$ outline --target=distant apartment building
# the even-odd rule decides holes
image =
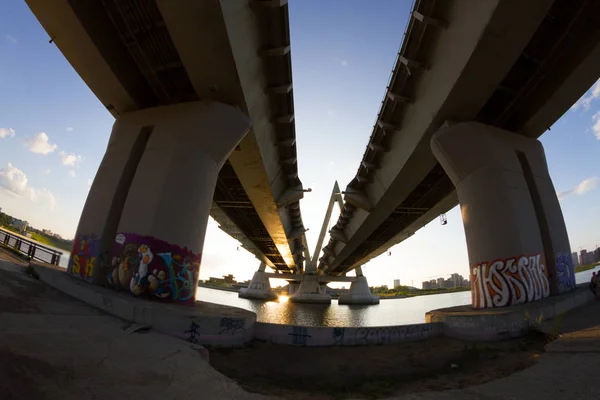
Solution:
[[[400,286],[401,286],[400,281],[400,279],[394,279],[393,284],[394,282],[394,286],[392,287],[396,288]]]
[[[575,267],[579,266],[579,261],[578,257],[577,252],[573,252],[571,255],[573,267]]]
[[[446,289],[470,286],[470,280],[466,279],[461,275],[457,273],[451,274],[449,279],[440,278],[434,279],[427,281],[422,282],[422,289]]]
[[[27,229],[28,225],[28,222],[26,221],[21,220],[17,219],[14,219],[12,223],[12,226],[16,228],[18,231],[23,232]]]
[[[580,255],[579,262],[580,260],[580,265],[584,265],[593,263],[594,261],[594,252],[588,252],[585,249],[580,251]]]

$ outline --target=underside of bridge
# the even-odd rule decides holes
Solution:
[[[210,0],[196,3],[136,0],[69,1],[63,2],[29,0],[29,5],[56,44],[109,111],[116,117],[125,113],[147,108],[203,100],[214,100],[236,107],[253,119],[253,127],[249,135],[238,146],[219,174],[213,201],[237,228],[237,237],[242,243],[250,241],[258,256],[273,268],[283,271],[303,270],[302,240],[303,224],[298,201],[303,194],[297,166],[288,13],[287,5],[271,6],[271,2],[222,2]],[[244,54],[233,54],[227,41],[245,34],[243,23],[249,24],[247,16],[253,21],[247,28],[253,32],[252,38],[267,53],[259,55],[256,50],[251,60]],[[240,57],[246,57],[246,65],[255,65],[263,80],[255,79],[262,87],[263,97],[256,96],[253,89],[244,89],[244,73],[238,63]],[[190,19],[196,15],[205,15],[205,33],[213,37],[213,41],[193,36],[194,32],[181,33],[176,29],[187,27],[186,13]],[[191,52],[201,59],[201,68],[190,69],[195,60],[189,61]],[[245,180],[249,174],[263,178],[260,182]],[[183,56],[190,43],[202,43]],[[275,171],[264,171],[274,165]],[[180,21],[175,26],[169,19]],[[94,48],[87,43],[86,34]],[[263,160],[260,155],[274,159]],[[231,19],[241,17],[241,22]],[[199,21],[190,21],[197,26]]]
[[[535,138],[539,137],[591,86],[600,72],[597,64],[585,59],[597,49],[600,38],[600,0],[579,1],[557,0],[528,2],[533,8],[542,9],[547,4],[545,15],[514,62],[483,102],[465,115],[438,112],[427,131],[434,132],[446,121],[459,122],[473,120]],[[346,242],[350,243],[353,233],[347,229],[355,214],[377,206],[369,204],[368,187],[374,184],[376,171],[380,168],[396,136],[405,134],[402,129],[407,112],[418,99],[418,91],[427,75],[434,45],[452,21],[446,21],[453,2],[438,0],[417,0],[381,109],[356,176],[348,185],[345,205],[334,229],[347,236]],[[416,182],[407,195],[396,198],[395,209],[373,227],[363,241],[348,248],[332,237],[324,250],[338,256],[321,258],[319,269],[327,274],[340,275],[360,265],[410,236],[418,229],[458,203],[454,186],[442,168],[432,156],[428,147],[415,155],[423,162],[432,165]],[[499,4],[499,11],[507,18],[526,13],[518,1],[506,1]],[[477,74],[487,74],[485,68],[469,72]],[[574,75],[580,75],[580,81],[575,82]],[[476,101],[467,98],[467,103]],[[563,91],[569,85],[569,92]],[[406,185],[414,184],[407,180]]]

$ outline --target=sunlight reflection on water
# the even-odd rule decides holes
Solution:
[[[205,288],[198,288],[197,299],[210,302],[243,308],[255,312],[259,322],[308,326],[336,326],[340,327],[359,326],[381,326],[420,323],[424,322],[425,313],[430,310],[467,304],[471,303],[471,292],[461,292],[400,299],[382,299],[379,305],[369,306],[358,306],[338,305],[336,299],[329,305],[307,304],[301,304],[289,302],[287,296],[282,296],[275,302],[268,302],[238,298],[237,293]],[[593,269],[576,274],[577,284],[589,281],[593,272],[600,270],[600,266]]]

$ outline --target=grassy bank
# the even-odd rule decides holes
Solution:
[[[63,250],[70,251],[72,250],[73,243],[69,240],[63,240],[56,238],[33,232],[30,232],[33,240],[37,241],[43,244],[49,245]]]
[[[385,291],[374,291],[372,287],[372,291],[380,296],[380,298],[385,298],[389,297],[394,298],[413,297],[417,296],[432,295],[458,292],[467,291],[471,290],[470,286],[465,287],[436,289],[411,289],[406,287],[402,287],[395,289],[389,289]]]
[[[597,263],[594,263],[590,264],[582,265],[575,267],[575,271],[576,273],[586,271],[594,268],[599,264]]]

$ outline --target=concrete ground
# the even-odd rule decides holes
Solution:
[[[204,348],[152,331],[137,330],[130,323],[108,315],[65,295],[26,275],[22,266],[12,261],[6,261],[7,255],[2,253],[0,263],[0,396],[4,399],[108,399],[113,400],[130,398],[165,399],[271,399],[275,398],[246,392],[230,379],[213,369],[206,360]],[[598,397],[597,375],[600,365],[600,302],[595,302],[570,313],[562,320],[543,324],[544,329],[550,332],[559,331],[564,333],[558,340],[547,346],[547,351],[534,366],[505,378],[474,387],[458,390],[412,394],[388,398],[402,400],[415,399],[487,399],[529,399],[560,400]]]

